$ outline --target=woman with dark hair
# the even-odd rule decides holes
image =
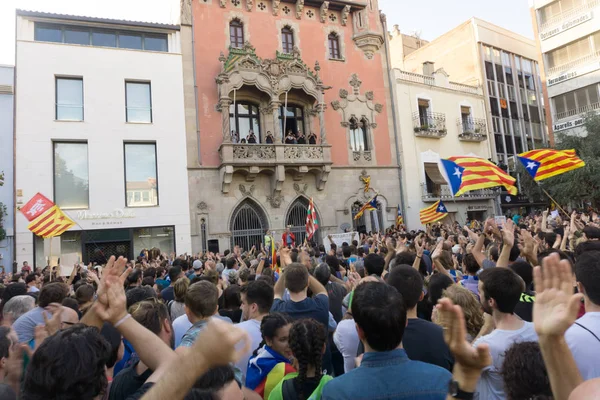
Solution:
[[[269,398],[270,392],[288,373],[295,372],[290,360],[293,355],[288,342],[290,329],[293,321],[287,314],[279,313],[271,313],[263,318],[261,325],[261,332],[263,340],[250,359],[248,363],[248,367],[245,385],[259,394],[265,399]]]
[[[504,360],[502,364],[502,375],[504,383],[505,392],[508,400],[519,400],[523,399],[540,400],[551,400],[553,397],[549,379],[545,364],[541,354],[540,348],[538,342],[522,342],[513,344],[506,352]]]
[[[230,318],[235,325],[241,321],[242,312],[241,308],[241,304],[240,285],[231,285],[225,289],[223,295],[224,301],[224,305],[223,309],[219,309],[219,315]]]
[[[437,273],[431,276],[427,285],[427,298],[419,303],[417,309],[418,317],[426,320],[431,321],[433,309],[437,303],[443,296],[443,291],[454,283],[454,282],[447,274]]]
[[[298,372],[286,375],[280,383],[274,388],[269,397],[269,400],[319,400],[321,397],[321,392],[326,383],[333,379],[330,375],[323,374],[322,367],[322,358],[326,348],[326,334],[324,326],[313,319],[302,319],[294,322],[290,330],[289,342],[294,358],[294,366]]]

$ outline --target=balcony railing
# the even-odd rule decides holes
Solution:
[[[488,200],[496,198],[501,192],[497,189],[482,189],[468,192],[455,198],[448,187],[444,185],[443,186],[439,186],[435,193],[429,191],[426,184],[422,182],[421,186],[422,192],[422,202],[432,203],[439,200],[448,201],[456,200],[457,201],[465,201]]]
[[[422,137],[437,138],[441,138],[447,135],[446,122],[445,114],[441,113],[428,112],[426,113],[415,112],[413,115],[413,121],[415,136]]]
[[[598,102],[587,105],[563,112],[555,114],[555,121],[582,114],[589,113],[587,112],[593,111],[600,110],[600,102]]]
[[[475,118],[469,118],[465,120],[461,118],[457,118],[457,125],[459,133],[459,140],[463,141],[474,142],[481,142],[487,140],[487,125],[485,119]]]
[[[431,86],[435,86],[435,80],[433,77],[414,73],[409,72],[400,70],[397,70],[400,79],[416,83],[419,83]]]
[[[331,164],[331,146],[315,145],[266,144],[239,144],[223,143],[220,148],[220,152],[222,163],[236,166],[261,165],[281,165],[292,164],[310,165]]]
[[[600,61],[600,51],[598,51],[573,61],[553,67],[548,69],[547,75],[550,80],[552,76],[553,77],[559,75],[563,72],[571,70],[573,68],[583,65],[589,64],[596,61]]]
[[[588,0],[587,3],[580,6],[564,12],[554,16],[540,25],[539,33],[542,35],[549,31],[564,20],[569,18],[576,17],[587,12],[600,5],[600,0]]]

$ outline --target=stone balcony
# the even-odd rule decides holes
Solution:
[[[487,140],[487,124],[485,119],[475,118],[470,118],[466,119],[458,118],[457,121],[457,127],[459,132],[458,136],[459,140],[467,142],[482,142]]]
[[[317,190],[324,190],[331,168],[332,162],[330,145],[301,145],[279,144],[243,144],[223,143],[219,149],[221,161],[221,172],[223,180],[223,192],[228,193],[230,184],[234,173],[239,173],[245,176],[247,183],[255,180],[258,174],[263,173],[273,176],[273,192],[279,192],[285,180],[286,174],[291,174],[295,180],[300,180],[307,174],[311,173],[315,175]]]
[[[422,193],[422,201],[428,203],[433,203],[439,200],[446,201],[467,201],[488,200],[495,199],[500,193],[500,191],[496,189],[484,189],[471,191],[457,197],[453,196],[451,191],[447,186],[443,186],[435,193],[430,192],[427,187],[423,182],[421,185]]]

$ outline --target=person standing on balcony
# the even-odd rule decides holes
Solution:
[[[314,132],[311,132],[309,136],[308,137],[308,144],[312,145],[316,145],[317,143],[317,138]]]
[[[231,133],[231,140],[233,144],[239,143],[239,135],[236,131],[232,130]]]
[[[297,144],[307,144],[306,138],[302,132],[299,132],[297,142]]]
[[[293,134],[291,130],[288,130],[287,136],[286,136],[285,140],[285,144],[296,144],[296,140],[294,135]]]
[[[285,231],[282,235],[282,240],[285,246],[290,247],[295,247],[295,236],[290,230],[290,226],[288,226]]]
[[[248,138],[248,140],[247,140],[249,144],[255,144],[257,143],[257,139],[256,136],[252,130],[250,130]]]
[[[274,143],[274,139],[273,136],[270,131],[267,131],[266,140],[265,138],[266,144],[272,144]]]

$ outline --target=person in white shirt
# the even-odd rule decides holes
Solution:
[[[36,293],[40,291],[39,286],[40,288],[41,282],[41,275],[37,273],[31,273],[25,278],[25,282],[27,286],[28,293]]]
[[[262,280],[248,282],[248,285],[242,286],[240,294],[242,302],[241,306],[242,312],[242,322],[236,325],[237,327],[247,332],[251,340],[250,350],[241,357],[235,365],[242,373],[245,379],[248,366],[248,362],[254,350],[258,348],[262,342],[261,325],[262,320],[269,312],[273,303],[274,297],[274,288]]]
[[[581,254],[578,258],[575,268],[578,291],[584,295],[585,314],[580,318],[566,331],[565,338],[583,379],[587,380],[600,377],[600,262],[600,251],[589,251]]]
[[[502,373],[502,367],[505,352],[515,343],[538,340],[533,324],[522,320],[514,314],[514,310],[524,289],[522,279],[509,268],[495,267],[483,271],[479,276],[479,289],[480,300],[484,311],[492,316],[495,328],[492,332],[479,338],[473,344],[474,348],[484,343],[488,344],[492,359],[492,364],[484,369],[478,382],[474,397],[475,400],[503,400],[507,398],[504,388]]]

